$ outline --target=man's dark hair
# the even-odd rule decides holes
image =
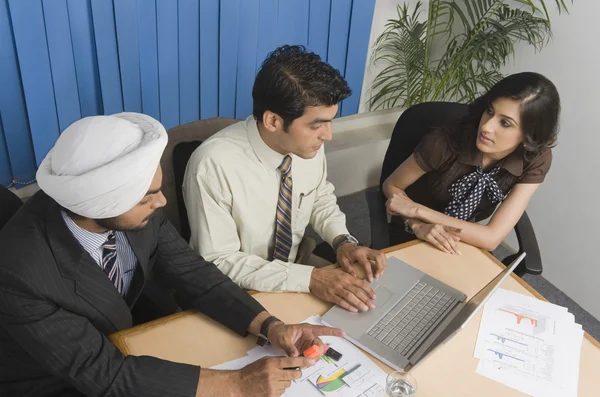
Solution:
[[[308,51],[302,46],[294,46],[284,45],[271,52],[264,61],[256,77],[253,88],[253,115],[258,121],[262,121],[264,112],[268,110],[282,117],[285,131],[295,119],[303,116],[306,106],[334,106],[351,95],[351,90],[345,80],[337,70],[327,63],[322,61],[319,55]]]

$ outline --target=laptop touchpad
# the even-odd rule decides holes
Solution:
[[[337,318],[334,325],[342,329],[355,339],[359,338],[376,322],[389,310],[392,303],[392,293],[385,287],[375,282],[371,286],[375,291],[376,295],[375,304],[377,309],[364,312],[352,313],[348,312],[344,309],[337,307],[330,312]]]
[[[375,304],[377,308],[378,309],[382,308],[392,295],[390,291],[385,287],[376,282],[374,282],[371,286],[374,290],[376,295]]]

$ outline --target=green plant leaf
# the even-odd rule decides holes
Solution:
[[[469,102],[491,87],[503,77],[498,70],[515,54],[515,45],[521,43],[532,46],[538,52],[548,43],[552,33],[546,5],[543,0],[516,0],[517,6],[509,5],[503,0],[430,0],[426,21],[422,20],[422,3],[418,2],[413,8],[406,4],[397,7],[397,18],[388,20],[384,32],[377,38],[371,62],[384,65],[383,69],[376,77],[369,93],[368,104],[372,110],[394,106],[407,107],[420,102],[435,100],[455,100]],[[564,0],[554,0],[560,12],[568,10]],[[438,55],[432,54],[433,45],[444,47],[445,51]]]

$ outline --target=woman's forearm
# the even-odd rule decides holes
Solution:
[[[424,222],[432,224],[440,224],[456,228],[462,230],[458,234],[462,241],[486,250],[491,251],[495,249],[502,241],[505,236],[501,236],[490,226],[461,220],[444,214],[422,205],[419,205],[417,210],[416,217]]]
[[[384,194],[388,199],[390,198],[396,193],[404,192],[404,190],[399,187],[398,187],[386,180],[383,185],[382,188]]]

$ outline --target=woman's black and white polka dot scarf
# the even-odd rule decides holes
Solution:
[[[503,201],[505,196],[494,177],[499,171],[501,167],[494,167],[488,172],[484,172],[481,167],[477,167],[476,171],[466,175],[457,180],[449,189],[452,199],[446,208],[444,213],[455,218],[463,220],[469,219],[480,203],[485,192],[492,203]]]

